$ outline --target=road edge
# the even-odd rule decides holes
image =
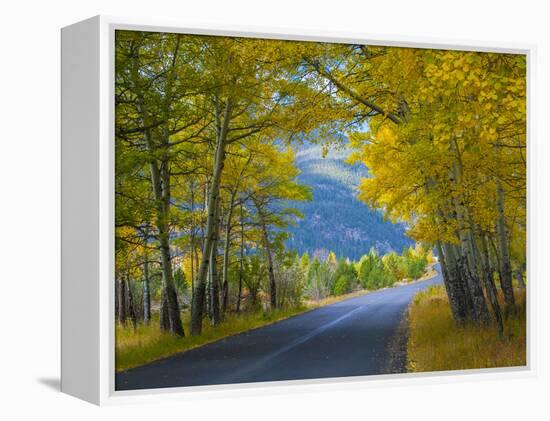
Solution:
[[[401,316],[401,318],[397,328],[388,345],[387,350],[389,356],[389,360],[383,374],[399,374],[408,372],[408,350],[409,324],[408,316],[409,308],[408,304]]]

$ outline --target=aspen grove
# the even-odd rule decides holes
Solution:
[[[159,330],[177,337],[202,335],[205,322],[217,327],[230,315],[297,307],[306,300],[390,286],[399,281],[419,279],[436,257],[440,265],[454,322],[493,326],[501,336],[508,317],[516,312],[514,286],[525,287],[526,253],[526,59],[523,55],[420,49],[128,31],[117,31],[115,54],[115,245],[116,313],[119,324],[132,326],[156,324]],[[292,204],[313,199],[310,187],[299,182],[295,158],[297,148],[305,142],[353,150],[347,161],[367,166],[369,174],[358,187],[358,198],[393,222],[406,223],[407,234],[417,246],[384,254],[366,249],[358,262],[331,253],[326,257],[299,255],[285,246],[289,227],[303,216]]]

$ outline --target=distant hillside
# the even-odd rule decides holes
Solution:
[[[301,253],[306,252],[323,256],[330,250],[335,252],[337,256],[344,256],[353,259],[358,259],[373,247],[381,254],[394,250],[400,252],[403,247],[414,243],[404,234],[405,229],[403,225],[384,222],[380,211],[373,210],[357,199],[357,187],[361,179],[369,174],[366,168],[360,165],[351,166],[343,162],[349,153],[345,150],[330,150],[324,159],[320,146],[307,144],[301,147],[297,152],[296,163],[301,172],[298,181],[312,187],[314,199],[312,202],[294,204],[304,215],[303,219],[298,220],[297,225],[290,228],[291,237],[287,242],[288,247],[296,249]]]

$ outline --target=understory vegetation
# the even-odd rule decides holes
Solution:
[[[502,337],[498,336],[495,326],[481,326],[471,323],[458,326],[453,320],[444,286],[433,286],[417,294],[409,309],[408,371],[413,372],[421,372],[483,368],[524,366],[526,362],[526,348],[525,289],[515,289],[516,308],[514,313],[507,316],[504,321],[504,329]],[[499,296],[501,302],[505,299]]]

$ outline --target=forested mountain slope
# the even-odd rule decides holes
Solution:
[[[381,254],[394,250],[400,252],[404,247],[414,243],[404,234],[405,228],[402,224],[393,224],[384,220],[381,212],[371,209],[357,198],[357,188],[361,178],[368,175],[367,169],[361,165],[351,166],[343,162],[349,153],[349,148],[340,150],[332,148],[323,159],[322,146],[306,144],[298,149],[296,156],[296,164],[301,171],[299,182],[310,186],[313,192],[314,200],[310,202],[301,202],[292,204],[304,214],[304,218],[298,220],[295,226],[290,228],[291,237],[286,244],[302,253],[307,251],[310,255],[317,254],[323,257],[331,250],[338,256],[348,257],[353,260],[358,259],[373,247]]]

